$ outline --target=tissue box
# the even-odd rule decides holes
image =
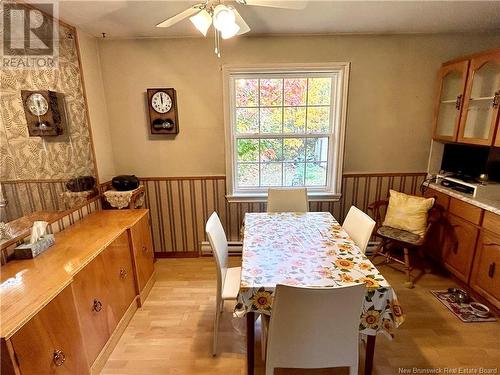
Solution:
[[[16,247],[14,250],[14,254],[16,259],[31,259],[35,257],[43,252],[55,243],[55,238],[53,234],[48,234],[41,236],[39,240],[33,244],[29,243],[25,243]]]

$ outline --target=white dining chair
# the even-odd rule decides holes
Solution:
[[[309,288],[281,285],[277,285],[269,324],[266,359],[266,375],[273,375],[275,368],[316,368],[349,367],[350,375],[358,374],[359,340],[359,324],[365,288],[364,284],[355,284],[351,286],[328,288]]]
[[[268,191],[267,212],[308,212],[308,207],[307,188],[288,188],[278,189],[270,188]]]
[[[223,311],[224,305],[224,301],[229,300],[236,300],[239,290],[241,274],[241,267],[228,268],[228,245],[226,236],[221,222],[216,212],[213,212],[206,224],[206,231],[210,244],[212,248],[217,270],[217,289],[215,314],[213,344],[212,353],[215,357],[217,353],[217,345],[220,320],[220,316]]]
[[[364,254],[376,223],[371,217],[361,210],[354,206],[351,206],[345,219],[342,226],[345,231],[360,249]]]

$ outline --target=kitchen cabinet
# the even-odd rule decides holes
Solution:
[[[32,318],[18,331],[14,334],[11,340],[21,374],[26,375],[43,375],[47,374],[70,375],[88,374],[89,370],[78,322],[77,312],[75,306],[72,290],[69,285],[55,298]]]
[[[439,73],[440,85],[439,93],[435,111],[434,139],[445,141],[456,141],[458,129],[460,122],[460,118],[468,71],[469,61],[461,61],[459,62],[445,65],[441,68]]]
[[[446,142],[456,142],[479,145],[500,145],[500,136],[495,137],[500,131],[498,123],[500,101],[500,48],[492,51],[479,54],[466,58],[443,64],[439,74],[439,90],[435,109],[433,139]]]
[[[497,127],[500,96],[500,53],[493,53],[471,59],[469,71],[466,91],[460,123],[460,129],[458,138],[458,142],[481,145],[492,145],[495,132]]]
[[[478,241],[477,252],[475,259],[474,266],[471,278],[471,287],[480,294],[489,299],[500,310],[500,236],[486,230],[482,230]]]
[[[440,263],[460,281],[478,295],[500,309],[500,215],[447,195],[431,188],[424,190],[424,197],[435,197],[437,206],[444,210],[444,214],[434,222],[425,244],[425,251]]]
[[[468,282],[479,230],[475,225],[459,217],[452,214],[448,214],[446,236],[444,241],[443,258],[446,268],[462,281],[466,283]]]

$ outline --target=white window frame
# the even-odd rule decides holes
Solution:
[[[234,92],[234,78],[251,74],[306,74],[325,73],[337,75],[337,83],[334,97],[336,101],[330,105],[335,116],[330,116],[331,122],[331,128],[328,155],[327,186],[315,188],[308,187],[309,200],[322,200],[337,201],[341,196],[341,189],[347,110],[348,87],[350,66],[350,62],[331,62],[333,63],[309,64],[292,64],[288,63],[278,64],[260,64],[248,66],[222,65],[223,83],[223,88],[225,139],[226,171],[226,188],[228,201],[240,202],[263,201],[267,200],[267,188],[261,189],[249,189],[235,190],[236,184],[236,152],[234,128],[234,115],[235,111]],[[308,137],[301,134],[295,136],[302,138]],[[295,137],[287,134],[286,136]]]

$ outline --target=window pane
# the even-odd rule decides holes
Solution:
[[[260,106],[277,106],[282,105],[282,79],[260,79]]]
[[[282,139],[260,139],[260,160],[264,162],[269,161],[278,161],[282,160]]]
[[[294,106],[305,105],[306,103],[307,83],[307,79],[303,78],[295,78],[293,79],[284,79],[284,95],[285,105],[290,106]]]
[[[289,139],[284,139],[283,144],[283,156],[285,161],[304,161],[305,157],[305,139],[293,138],[287,138]]]
[[[261,186],[281,186],[282,182],[281,178],[282,176],[282,163],[266,163],[261,165]]]
[[[306,111],[306,107],[285,107],[284,110],[284,118],[283,133],[305,133]]]
[[[330,105],[331,87],[331,78],[310,78],[308,84],[308,105]]]
[[[236,133],[258,133],[259,129],[258,122],[258,108],[236,108]]]
[[[237,145],[238,161],[253,161],[258,162],[259,158],[259,141],[254,139],[237,139]]]
[[[329,119],[330,111],[330,107],[307,107],[307,133],[325,133],[329,132],[330,124]]]
[[[306,141],[306,161],[328,161],[328,138],[324,137],[322,138],[308,138]]]
[[[272,108],[260,108],[260,133],[282,133],[282,108],[278,107]]]
[[[305,164],[303,163],[284,163],[284,186],[304,186]]]
[[[248,164],[238,164],[237,169],[238,167],[238,187],[259,187],[259,163],[250,163]]]
[[[327,163],[323,162],[317,162],[315,163],[306,163],[306,176],[305,180],[306,186],[326,186],[326,179]]]
[[[235,79],[235,85],[236,107],[249,107],[258,106],[258,79]]]

